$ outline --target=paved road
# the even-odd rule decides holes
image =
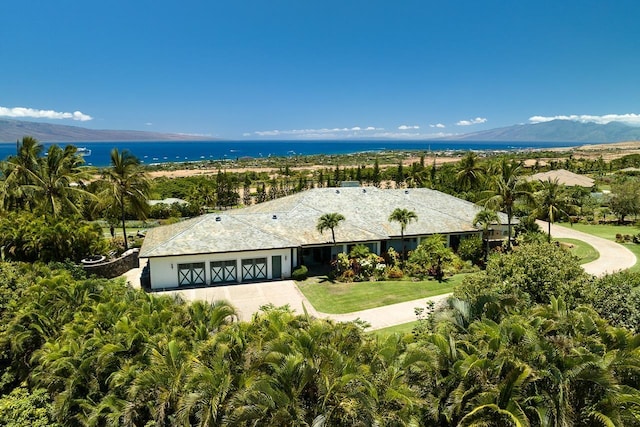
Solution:
[[[584,270],[588,273],[597,276],[601,276],[632,267],[636,262],[636,256],[629,250],[623,246],[612,241],[581,232],[568,227],[560,226],[556,224],[552,224],[551,229],[551,235],[555,238],[570,238],[583,241],[591,245],[600,253],[600,257],[596,260],[583,265]],[[546,233],[548,229],[548,223],[543,221],[536,221]]]
[[[316,311],[291,279],[282,281],[234,285],[174,291],[159,292],[158,294],[179,294],[187,300],[202,300],[211,301],[224,299],[232,303],[237,308],[239,320],[249,320],[263,305],[272,304],[279,306],[288,305],[298,313],[303,313],[305,309],[312,317],[329,318],[339,321],[352,321],[358,319],[365,321],[370,325],[369,331],[410,322],[416,320],[414,309],[418,307],[425,307],[428,301],[433,301],[437,304],[443,303],[450,294],[443,295],[400,303],[347,314],[327,314]],[[599,276],[631,267],[636,263],[636,256],[625,247],[614,242],[564,227],[552,224],[551,233],[553,237],[578,239],[590,244],[601,254],[598,259],[583,266],[588,273]],[[139,286],[140,270],[146,264],[145,260],[141,260],[141,268],[128,271],[125,276],[133,286]],[[547,231],[547,223],[539,221],[542,228]]]

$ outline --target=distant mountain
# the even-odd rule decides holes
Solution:
[[[124,141],[134,141],[209,140],[213,140],[216,138],[189,135],[185,134],[173,134],[139,131],[117,130],[96,130],[73,126],[25,121],[0,119],[0,142],[14,142],[26,136],[31,136],[42,142],[73,142]]]
[[[640,127],[634,127],[618,122],[611,122],[606,124],[584,123],[566,120],[555,120],[534,124],[523,124],[454,136],[446,138],[452,140],[487,141],[537,142],[616,142],[640,140]]]

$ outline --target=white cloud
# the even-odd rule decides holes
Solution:
[[[445,125],[441,123],[436,123],[438,124],[430,124],[429,127],[432,128],[443,128],[447,127]]]
[[[476,117],[475,119],[467,120],[461,120],[456,123],[457,126],[469,126],[477,124],[481,124],[487,122],[487,118]]]
[[[352,127],[308,129],[277,130],[257,131],[250,134],[244,132],[243,137],[257,136],[267,138],[330,139],[371,138],[387,138],[391,139],[424,140],[435,139],[454,135],[451,133],[438,132],[430,133],[422,133],[418,131],[419,126],[413,126],[403,125],[398,128],[398,131],[388,131],[383,128],[370,126],[364,127],[356,126]]]
[[[254,134],[261,137],[293,136],[303,138],[334,138],[360,136],[365,136],[370,135],[371,132],[385,130],[382,128],[378,128],[370,126],[364,128],[359,126],[352,126],[354,127],[334,128],[304,129],[278,130],[255,131]]]
[[[151,122],[146,122],[145,125],[147,126],[151,126],[154,124]]]
[[[59,112],[51,110],[40,110],[31,108],[19,107],[8,108],[6,107],[0,107],[0,117],[25,118],[61,119],[70,119],[78,121],[88,121],[94,118],[79,111],[76,111],[72,113],[68,112]]]
[[[640,114],[630,113],[626,114],[608,114],[599,116],[595,115],[568,115],[546,116],[533,116],[528,119],[532,123],[541,123],[556,120],[565,120],[581,122],[583,123],[590,122],[601,124],[606,124],[612,122],[620,122],[632,125],[640,125]]]

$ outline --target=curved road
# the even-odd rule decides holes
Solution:
[[[187,300],[204,300],[211,301],[223,299],[232,303],[237,308],[239,320],[250,320],[253,314],[259,310],[262,305],[272,304],[279,306],[288,305],[298,313],[302,313],[306,310],[312,317],[329,318],[338,321],[351,321],[359,319],[370,324],[369,331],[411,322],[416,320],[414,308],[425,307],[428,301],[434,301],[437,305],[442,303],[452,294],[447,294],[416,300],[345,314],[330,314],[317,312],[291,279],[283,281],[235,285],[174,291],[159,292],[159,294],[179,294]],[[593,275],[600,276],[631,267],[636,263],[636,256],[625,247],[614,242],[565,227],[552,224],[551,231],[552,236],[558,238],[570,238],[583,241],[593,246],[601,254],[598,259],[583,266],[586,272]],[[134,286],[139,286],[141,268],[124,273],[127,280]],[[547,231],[547,222],[537,221],[543,230]],[[144,266],[143,260],[140,267]]]

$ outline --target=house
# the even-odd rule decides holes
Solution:
[[[381,189],[373,187],[343,187],[339,188],[318,188],[236,210],[204,215],[178,223],[149,230],[140,252],[140,257],[148,259],[151,289],[160,289],[190,286],[210,286],[251,281],[287,278],[297,266],[327,263],[341,252],[347,252],[356,244],[366,245],[373,253],[382,254],[392,247],[398,251],[415,249],[422,239],[433,234],[443,235],[448,245],[456,248],[462,238],[482,233],[473,223],[474,217],[481,208],[474,204],[432,189]],[[396,207],[415,211],[419,218],[405,229],[405,245],[402,245],[400,224],[389,222],[388,218]],[[316,225],[321,215],[332,212],[341,213],[345,218],[335,230],[336,244],[331,241],[331,231],[317,232]],[[500,214],[501,223],[506,224],[506,215]],[[498,226],[502,231],[506,234],[506,226]]]
[[[574,186],[583,187],[589,189],[595,185],[595,181],[591,178],[562,169],[539,173],[524,178],[528,181],[546,181],[550,180],[553,181],[557,179],[560,184],[567,186]]]
[[[178,198],[164,198],[166,199],[158,200],[148,200],[148,203],[150,206],[154,206],[159,204],[163,204],[169,206],[173,205],[174,204],[185,205],[189,203],[185,200]]]

